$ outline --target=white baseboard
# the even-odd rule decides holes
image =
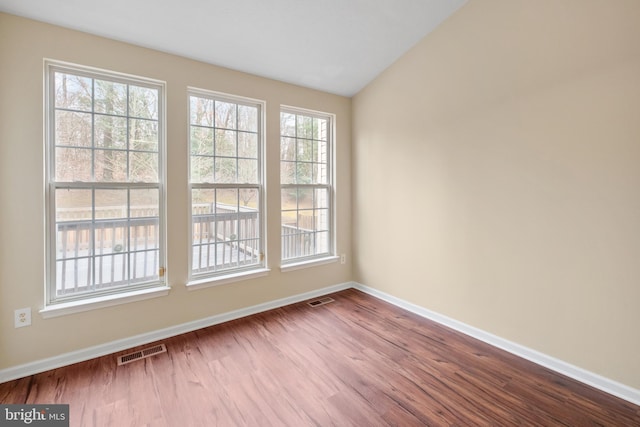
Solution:
[[[336,285],[264,303],[151,332],[130,337],[9,368],[0,370],[0,383],[5,382],[125,350],[134,347],[244,317],[350,288],[354,288],[406,310],[446,326],[496,347],[550,369],[564,375],[640,406],[640,390],[625,385],[524,346],[502,338],[383,292],[355,282],[347,282]]]
[[[353,287],[353,282],[348,282],[280,299],[225,313],[151,332],[138,335],[83,349],[5,369],[0,370],[0,383],[9,381],[102,356],[111,354],[134,347],[222,323],[314,298]]]
[[[550,356],[471,326],[383,292],[358,283],[353,283],[354,288],[418,315],[431,320],[513,354],[605,392],[630,402],[636,405],[640,405],[640,390],[628,386],[586,370]]]

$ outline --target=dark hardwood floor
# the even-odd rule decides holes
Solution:
[[[606,394],[357,291],[350,289],[332,295],[336,302],[313,308],[301,303],[163,340],[169,352],[121,366],[116,366],[116,355],[107,356],[6,383],[0,385],[0,403],[69,403],[71,426],[333,426],[418,426],[487,426],[520,425],[545,426],[640,426],[640,407]]]

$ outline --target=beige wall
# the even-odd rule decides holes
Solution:
[[[339,253],[350,253],[350,202],[351,100],[237,72],[138,47],[0,13],[0,365],[2,369],[127,337],[349,281],[351,277],[350,265],[337,263],[284,273],[279,271],[279,106],[283,104],[334,113],[337,121],[337,245]],[[42,319],[37,312],[43,304],[44,267],[43,132],[43,58],[49,58],[167,81],[168,220],[168,280],[172,289],[169,296],[50,319]],[[272,270],[268,277],[189,292],[184,286],[188,276],[187,137],[187,85],[265,100],[267,104],[267,183],[268,261]],[[33,326],[19,329],[13,328],[13,310],[30,306],[33,311]]]
[[[636,0],[472,0],[353,99],[353,154],[351,143],[351,104],[350,100],[0,13],[0,370],[9,367],[351,280],[357,281],[639,389],[640,315],[640,118],[640,3]],[[170,296],[45,320],[36,313],[43,303],[44,260],[43,177],[43,57],[160,79],[167,82],[169,269]],[[188,239],[186,86],[194,86],[267,101],[268,218],[268,253],[271,272],[268,277],[191,292],[186,290]],[[281,103],[337,114],[338,252],[354,256],[354,271],[347,265],[333,264],[283,274],[279,272],[278,110]],[[34,309],[33,326],[14,330],[13,309],[25,307]]]
[[[472,0],[381,75],[353,99],[354,280],[630,386],[640,389],[640,122],[640,2],[636,0]]]

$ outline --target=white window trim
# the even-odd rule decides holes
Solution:
[[[171,288],[166,285],[161,287],[157,287],[145,289],[141,289],[124,293],[106,295],[88,299],[59,303],[50,306],[46,306],[39,312],[44,319],[51,318],[93,310],[108,307],[155,298],[168,295]]]
[[[188,202],[189,240],[188,265],[188,280],[185,287],[190,290],[196,290],[245,280],[268,275],[270,271],[267,253],[267,234],[266,230],[267,218],[266,206],[267,194],[266,163],[266,116],[267,106],[266,101],[237,95],[188,86],[187,91],[187,129],[188,153],[189,157],[187,175]],[[253,184],[249,186],[258,186],[260,202],[259,208],[260,246],[261,261],[257,264],[240,268],[197,274],[193,274],[193,247],[192,188],[211,188],[208,184],[196,183],[191,183],[191,163],[190,140],[191,136],[190,101],[191,96],[201,97],[243,105],[259,105],[258,130],[259,137],[258,144],[258,174],[260,181],[259,185]],[[242,187],[244,184],[217,184],[221,186]]]
[[[188,290],[195,290],[218,286],[252,279],[267,276],[271,270],[263,267],[264,268],[253,269],[245,271],[235,272],[229,274],[204,278],[190,281],[186,284]]]
[[[167,215],[166,194],[166,82],[159,80],[45,58],[44,63],[44,100],[45,178],[44,183],[46,227],[45,240],[45,276],[43,309],[39,311],[43,318],[48,318],[167,295],[170,288],[167,284],[168,263],[166,246],[167,230],[166,219]],[[55,212],[53,212],[51,188],[53,180],[51,177],[55,170],[53,153],[54,135],[53,117],[55,110],[51,103],[51,86],[52,76],[55,71],[60,71],[92,78],[100,78],[123,83],[159,87],[158,106],[158,155],[159,225],[159,262],[164,270],[157,281],[143,284],[132,290],[117,289],[111,292],[96,294],[89,293],[65,300],[55,301],[52,292],[56,282],[55,268],[51,267],[55,263],[56,243],[55,233],[56,227]]]
[[[333,255],[320,258],[314,258],[301,261],[299,259],[295,259],[296,262],[287,263],[280,266],[281,272],[286,272],[309,268],[334,263],[338,261],[340,257],[336,255]]]
[[[285,259],[282,259],[282,248],[279,255],[281,265],[280,270],[284,272],[307,268],[325,264],[332,263],[340,258],[337,254],[336,209],[336,151],[336,135],[337,119],[335,114],[282,104],[279,111],[278,116],[282,113],[298,114],[323,119],[328,119],[330,124],[329,141],[329,176],[331,181],[327,186],[329,189],[330,205],[329,214],[329,253]],[[280,151],[282,134],[282,130],[278,128],[278,146]],[[283,211],[280,205],[279,211],[281,216]],[[284,184],[285,187],[289,185],[295,186],[295,184]],[[283,187],[283,184],[280,182],[280,191]],[[280,235],[280,245],[282,245],[282,240]],[[282,160],[279,157],[279,166]]]

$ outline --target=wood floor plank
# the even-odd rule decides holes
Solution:
[[[72,426],[398,426],[510,426],[640,426],[640,407],[602,392],[355,290],[351,289],[331,295],[336,302],[313,308],[300,303],[163,340],[169,351],[122,366],[116,366],[115,357],[150,345],[0,384],[0,403],[69,403]]]

